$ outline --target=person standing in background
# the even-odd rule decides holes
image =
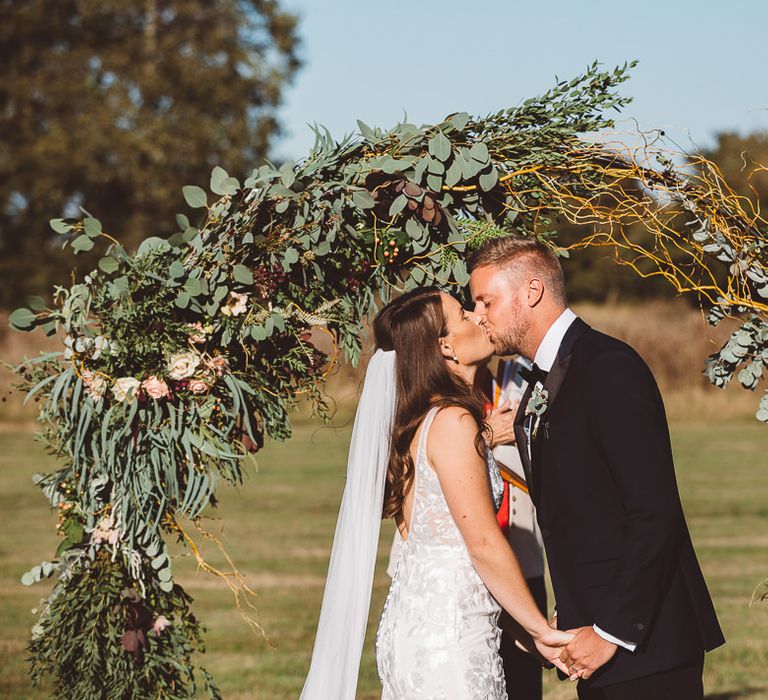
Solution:
[[[504,500],[498,514],[499,524],[505,532],[518,560],[532,594],[542,612],[546,615],[546,592],[544,574],[544,549],[532,501],[529,495],[523,468],[517,448],[513,426],[518,404],[528,384],[521,374],[531,367],[526,358],[500,359],[495,373],[486,367],[484,371],[478,371],[476,385],[488,398],[489,414],[486,421],[493,431],[491,446],[505,483]],[[499,622],[502,629],[501,651],[507,688],[509,696],[533,700],[542,700],[542,667],[540,661],[517,647],[515,643],[516,622],[503,611]]]

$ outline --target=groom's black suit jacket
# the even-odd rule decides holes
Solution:
[[[528,456],[523,422],[531,387],[520,403],[515,426],[517,441],[543,537],[555,594],[559,629],[596,625],[615,637],[638,645],[635,653],[622,649],[587,682],[598,687],[650,675],[701,659],[704,652],[725,643],[688,531],[677,487],[667,423],[662,399],[650,370],[636,352],[623,342],[593,330],[579,318],[567,330],[554,364],[544,384],[549,396]]]

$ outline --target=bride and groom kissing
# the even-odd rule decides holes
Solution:
[[[394,518],[402,538],[376,638],[376,655],[383,700],[496,699],[529,700],[514,692],[514,679],[504,680],[498,620],[502,607],[517,624],[517,644],[577,684],[581,700],[701,700],[704,653],[725,642],[686,525],[675,476],[669,433],[661,396],[649,368],[631,347],[591,328],[568,308],[562,270],[556,256],[539,241],[511,236],[485,242],[468,260],[474,311],[466,311],[455,298],[433,287],[415,289],[391,301],[373,322],[377,350],[369,363],[352,436],[345,489],[336,530],[311,666],[302,694],[304,700],[340,700],[354,697],[369,608],[382,516]],[[483,397],[472,387],[476,373],[494,355],[520,355],[533,361],[515,420],[516,441],[545,548],[556,602],[556,615],[549,623],[535,603],[515,556],[496,519],[504,487],[491,451]]]

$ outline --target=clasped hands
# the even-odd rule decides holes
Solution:
[[[562,631],[556,629],[556,617],[549,622],[552,630],[533,641],[536,651],[541,658],[567,675],[571,681],[581,679],[586,680],[615,655],[617,646],[598,635],[592,627],[583,627]],[[528,651],[534,651],[525,645],[521,645]]]
[[[562,649],[559,659],[566,668],[565,672],[569,675],[570,681],[579,678],[586,680],[600,668],[613,658],[617,650],[617,645],[604,639],[592,627],[588,626],[574,629],[567,631],[576,636]]]

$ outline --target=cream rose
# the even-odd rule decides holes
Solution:
[[[168,377],[174,380],[181,380],[192,376],[196,370],[200,363],[200,356],[196,353],[188,351],[175,354],[169,358],[167,367]]]
[[[112,388],[112,392],[115,398],[118,402],[122,402],[128,400],[129,402],[135,399],[137,393],[141,385],[140,381],[132,377],[121,377],[116,380]]]
[[[230,292],[226,305],[221,308],[221,312],[226,315],[236,316],[246,312],[247,308],[248,295],[235,292]]]
[[[82,379],[86,389],[86,393],[96,402],[102,400],[105,394],[107,387],[107,381],[103,376],[95,372],[87,370],[82,373]]]
[[[153,375],[142,382],[141,386],[150,397],[157,400],[169,396],[169,388],[165,381]]]

